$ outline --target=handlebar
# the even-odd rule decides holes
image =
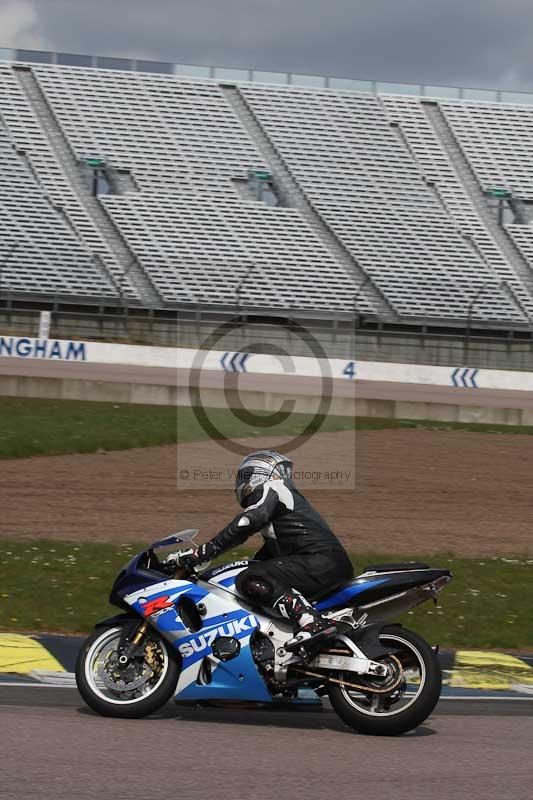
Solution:
[[[191,576],[191,575],[195,574],[194,569],[191,573],[184,567],[182,565],[178,565],[172,577],[177,580],[183,580]]]

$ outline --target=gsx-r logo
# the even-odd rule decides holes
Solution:
[[[187,657],[211,647],[216,638],[220,636],[225,637],[238,637],[242,633],[254,630],[257,625],[257,620],[254,615],[249,615],[238,620],[234,620],[207,631],[191,640],[178,646],[178,650],[182,656]]]

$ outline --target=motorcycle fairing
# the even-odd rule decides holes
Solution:
[[[202,665],[206,658],[212,671],[209,683],[205,684],[198,683],[198,679],[190,680],[184,671],[181,673],[175,700],[180,701],[220,699],[262,702],[272,702],[272,697],[258,671],[250,649],[250,633],[234,637],[240,639],[241,647],[239,654],[228,662],[222,662],[215,657],[211,648],[207,648],[203,653],[191,658],[197,677],[199,673],[198,666]],[[254,629],[258,628],[256,618]],[[184,681],[187,684],[180,689]]]
[[[244,607],[229,593],[217,593],[209,591],[209,584],[193,583],[186,580],[164,580],[124,596],[124,601],[141,616],[149,619],[151,624],[172,644],[180,656],[181,668],[175,700],[195,700],[226,699],[271,702],[272,697],[258,671],[250,651],[250,638],[259,626],[258,618]],[[195,605],[202,604],[205,608],[201,628],[197,631],[188,630],[178,612],[178,603],[186,595]],[[240,653],[230,661],[222,662],[213,653],[213,644],[218,636],[231,636],[240,642]],[[208,682],[202,682],[201,673],[203,663],[207,658],[212,676]]]
[[[235,583],[238,574],[248,567],[251,561],[242,560],[223,565],[217,568],[207,570],[201,574],[201,580],[209,583],[224,589],[230,593],[238,596],[238,592]]]
[[[182,659],[182,668],[178,682],[176,700],[227,699],[247,700],[271,702],[272,697],[254,662],[250,648],[251,637],[260,626],[260,621],[255,613],[243,606],[239,600],[231,594],[214,586],[212,591],[209,584],[199,580],[195,588],[203,594],[202,601],[206,609],[201,630],[196,633],[180,637],[177,647]],[[227,636],[237,639],[240,644],[240,651],[237,656],[226,662],[220,661],[213,652],[213,645],[217,638]],[[208,663],[211,673],[211,680],[204,685],[199,679],[204,660]]]

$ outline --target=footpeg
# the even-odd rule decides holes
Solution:
[[[303,630],[299,632],[291,639],[285,643],[284,647],[287,652],[294,652],[302,648],[306,648],[310,645],[313,645],[320,640],[333,636],[337,633],[337,629],[335,625],[313,633]]]

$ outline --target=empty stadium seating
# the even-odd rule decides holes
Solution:
[[[2,287],[17,291],[99,297],[124,295],[143,304],[149,289],[162,304],[245,304],[259,307],[327,311],[361,311],[379,316],[382,310],[401,320],[465,320],[469,318],[522,324],[533,316],[533,228],[528,224],[510,224],[501,229],[482,197],[494,186],[508,188],[523,202],[533,201],[533,182],[528,173],[533,109],[488,103],[242,83],[237,87],[240,98],[259,126],[260,135],[281,161],[294,183],[292,207],[268,207],[243,190],[250,170],[271,170],[264,148],[216,81],[144,73],[2,62],[0,66],[0,163],[3,173],[0,231],[9,242],[15,237],[21,244],[2,277]],[[90,199],[81,165],[95,157],[129,180],[121,192]],[[16,213],[19,196],[27,197],[33,213]],[[125,268],[131,257],[143,281]],[[331,247],[331,234],[339,246]]]
[[[177,194],[141,194],[122,197],[107,197],[103,201],[155,283],[161,295],[170,301],[178,297],[181,301],[210,302],[234,302],[241,277],[248,273],[250,277],[242,287],[242,300],[257,306],[309,309],[326,308],[340,310],[349,307],[355,293],[355,287],[339,268],[332,257],[295,210],[262,208],[257,204],[243,204],[238,198],[222,193],[214,197],[206,197],[184,190]]]
[[[465,176],[461,179],[456,166],[450,158],[428,112],[436,111],[436,102],[430,105],[419,98],[385,96],[382,101],[387,117],[398,125],[408,150],[419,166],[421,178],[433,188],[439,203],[461,237],[463,250],[465,245],[465,237],[476,244],[477,258],[483,262],[482,267],[477,267],[475,280],[480,288],[484,281],[492,281],[495,275],[511,287],[518,300],[529,312],[533,311],[530,292],[498,246],[497,242],[484,222],[476,198],[469,193],[465,184]],[[478,301],[495,308],[499,299],[484,291]],[[496,228],[496,220],[492,219],[492,227]],[[486,206],[486,216],[491,215]],[[455,261],[450,267],[456,269]],[[453,255],[451,246],[448,254]]]
[[[246,177],[249,167],[264,167],[259,154],[242,130],[216,84],[149,74],[63,68],[34,67],[33,71],[78,158],[97,155],[109,163],[131,170],[141,191],[173,190],[182,183],[186,185],[197,176],[218,181],[224,178]]]
[[[47,291],[53,294],[81,296],[98,293],[104,296],[114,295],[113,287],[92,261],[85,248],[72,232],[64,217],[52,204],[26,167],[23,160],[14,149],[4,130],[0,126],[0,161],[2,176],[0,183],[0,222],[2,233],[0,241],[1,290],[11,289],[27,293]]]
[[[50,139],[36,115],[35,110],[22,88],[13,70],[7,65],[0,63],[0,115],[12,145],[18,153],[22,153],[26,163],[26,171],[40,187],[41,193],[46,195],[50,205],[57,209],[70,229],[70,234],[65,240],[63,248],[73,247],[71,260],[75,259],[77,251],[82,250],[85,254],[79,265],[80,274],[84,272],[83,262],[97,260],[102,266],[97,280],[92,278],[95,268],[88,271],[83,294],[90,295],[100,294],[117,296],[117,289],[112,289],[111,274],[119,280],[122,270],[107,241],[95,224],[74,189],[65,164],[58,159],[52,148]],[[43,271],[42,292],[55,292],[57,279],[49,283],[46,277],[48,271]],[[14,183],[10,188],[16,199],[17,187]],[[106,292],[101,291],[102,285],[107,286]],[[128,294],[132,295],[132,289],[128,286]]]
[[[469,101],[455,102],[440,101],[440,106],[484,189],[505,188],[512,190],[517,197],[533,201],[533,177],[530,167],[533,156],[533,112],[529,106],[511,106],[488,103],[473,103]]]
[[[292,209],[271,209],[254,202],[242,202],[229,179],[245,179],[250,168],[265,168],[260,156],[238,122],[216,85],[184,80],[179,82],[158,76],[64,69],[35,68],[33,72],[78,161],[96,155],[114,168],[130,172],[140,193],[103,198],[103,203],[165,302],[234,302],[240,281],[250,272],[250,279],[243,282],[240,301],[257,305],[290,308],[350,308],[357,287],[298,212]]]
[[[298,88],[277,89],[255,86],[241,87],[242,93],[319,212],[403,316],[422,316],[458,317],[465,314],[469,298],[488,283],[477,304],[476,315],[522,319],[523,313],[498,287],[494,266],[486,262],[465,239],[457,221],[440,202],[423,178],[416,161],[391,127],[390,121],[397,121],[400,108],[420,108],[419,100],[404,97],[384,99],[368,94],[303,90]],[[531,303],[531,298],[516,275],[503,262],[501,275],[513,282],[525,303]],[[385,103],[390,101],[396,104],[396,114],[387,115]],[[431,146],[433,132],[426,131]],[[447,157],[441,151],[441,159],[447,164]]]

